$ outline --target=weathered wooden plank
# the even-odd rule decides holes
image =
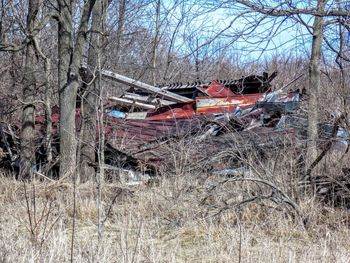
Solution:
[[[147,112],[131,112],[133,113],[129,113],[126,115],[126,119],[131,120],[142,120],[146,119],[147,115]]]
[[[156,94],[164,98],[177,102],[188,102],[193,101],[190,99],[176,94],[150,85],[130,78],[124,76],[110,71],[102,70],[101,75],[105,77],[130,86],[144,90],[153,94]]]
[[[116,97],[108,97],[108,99],[121,105],[134,105],[141,108],[148,109],[156,109],[156,106],[149,104],[139,102],[129,99],[122,98]]]
[[[160,104],[161,106],[165,106],[174,104],[174,102],[158,98],[150,98],[146,96],[142,96],[137,94],[126,92],[123,96],[123,98],[132,99],[142,102],[145,102],[155,104]]]

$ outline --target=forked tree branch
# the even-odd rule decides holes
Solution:
[[[332,17],[336,16],[341,17],[346,17],[350,16],[350,11],[337,9],[331,9],[326,11],[322,10],[318,10],[317,8],[303,9],[305,8],[295,8],[287,9],[276,7],[267,6],[263,5],[260,3],[258,4],[252,1],[244,0],[237,0],[234,2],[236,2],[250,8],[251,9],[257,12],[265,14],[272,16],[281,17],[281,16],[304,15],[309,15],[321,17]]]

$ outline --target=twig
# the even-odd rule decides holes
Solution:
[[[34,171],[33,171],[35,175],[37,175],[52,182],[56,183],[56,181],[48,177],[41,173]]]
[[[37,100],[29,102],[25,102],[18,98],[17,100],[22,104],[26,106],[28,105],[39,104],[44,104],[45,107],[46,105],[46,103],[45,102],[41,100]]]
[[[282,87],[277,90],[283,90],[298,80],[303,76],[304,76],[304,73],[301,74],[288,83]]]
[[[112,201],[109,207],[104,219],[101,221],[101,225],[103,226],[107,220],[111,212],[112,208],[115,203],[118,196],[120,196],[120,195],[123,191],[123,189],[119,189],[119,190],[112,200]]]
[[[310,177],[312,171],[317,165],[324,157],[331,148],[332,144],[333,144],[333,140],[329,139],[324,149],[316,159],[312,162],[310,166],[307,170],[305,175],[304,178],[306,178]],[[339,124],[341,120],[342,118],[343,120],[343,115],[339,116],[334,123],[334,126],[333,126],[331,138],[334,138],[337,134],[339,128]]]
[[[297,204],[293,201],[281,190],[275,185],[272,183],[268,181],[258,178],[230,178],[220,182],[219,184],[225,184],[229,182],[247,181],[259,183],[263,184],[270,187],[272,189],[281,196],[281,201],[287,204],[292,208],[293,208],[299,217],[300,218],[301,218],[303,223],[305,222],[304,217],[299,209]],[[256,196],[258,197],[254,197],[251,199],[245,200],[244,203],[253,201],[260,198],[267,198],[264,196]],[[210,191],[214,190],[217,187],[213,187]],[[268,197],[271,198],[272,196]],[[242,203],[239,204],[242,205]]]
[[[73,211],[72,228],[71,243],[70,254],[71,252],[70,258],[70,262],[73,263],[74,255],[74,245],[75,229],[76,205],[76,173],[74,173],[73,176]]]

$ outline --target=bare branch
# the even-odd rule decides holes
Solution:
[[[277,7],[266,6],[261,4],[262,3],[256,4],[256,3],[252,1],[242,0],[236,0],[236,2],[250,8],[251,9],[257,12],[269,15],[270,16],[274,16],[279,17],[284,16],[301,15],[299,14],[305,15],[309,15],[321,17],[332,17],[337,16],[346,17],[350,16],[350,11],[344,10],[335,9],[331,9],[326,11],[324,10],[320,10],[316,8],[305,9],[301,8],[285,9]]]

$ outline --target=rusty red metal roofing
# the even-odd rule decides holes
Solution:
[[[264,96],[265,95],[261,93],[256,94],[242,95],[237,95],[226,98],[220,98],[200,97],[196,98],[196,114],[207,114],[218,113],[233,112],[238,106],[242,109],[250,108],[250,107],[254,106],[256,102]]]
[[[147,115],[146,119],[149,120],[154,121],[161,120],[178,119],[191,118],[195,116],[196,114],[194,108],[195,102],[191,102],[187,103],[180,103],[172,105],[166,106],[161,107],[154,111],[150,110]]]
[[[105,120],[105,124],[108,128],[108,138],[120,138],[136,140],[143,142],[148,141],[159,139],[166,137],[175,136],[179,136],[187,134],[199,128],[205,121],[205,119],[197,117],[192,118],[180,119],[162,120],[158,121],[146,120],[131,120],[116,118],[108,116]]]
[[[199,87],[198,89],[204,93],[211,97],[222,98],[235,96],[236,94],[231,91],[228,87],[214,80],[211,83],[208,87]]]

